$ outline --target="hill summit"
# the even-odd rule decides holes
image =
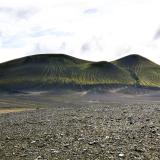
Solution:
[[[135,55],[130,55],[120,59],[113,62],[112,63],[119,67],[124,69],[128,71],[133,79],[134,79],[136,84],[138,85],[145,86],[155,86],[159,87],[160,85],[160,66],[145,58],[141,56],[134,54]]]

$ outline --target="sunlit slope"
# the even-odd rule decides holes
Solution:
[[[133,78],[130,76],[129,72],[109,62],[93,62],[82,60],[69,56],[61,54],[43,54],[39,55],[35,55],[22,58],[0,64],[0,86],[1,88],[5,87],[17,89],[36,88],[42,88],[48,86],[56,86],[56,84],[61,84],[65,85],[69,84],[74,86],[77,85],[83,85],[106,84],[133,84],[134,82]]]
[[[126,70],[127,70],[135,81],[136,86],[137,85],[148,86],[156,87],[160,87],[160,66],[141,56],[137,55],[131,55],[127,56],[118,60],[114,61],[113,64]]]

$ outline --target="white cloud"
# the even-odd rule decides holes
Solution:
[[[101,60],[111,60],[130,54],[140,54],[160,64],[160,44],[158,38],[154,39],[155,34],[158,33],[160,25],[159,18],[160,12],[159,8],[160,2],[159,0],[87,0],[53,0],[55,1],[47,0],[0,0],[0,58],[1,62],[30,54],[50,52],[55,53],[63,53],[82,58],[96,61]]]

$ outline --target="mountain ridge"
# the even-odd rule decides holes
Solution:
[[[126,85],[150,87],[160,87],[160,66],[149,60],[141,56],[137,55],[130,55],[111,62],[103,61],[95,62],[79,59],[68,55],[62,54],[38,54],[36,55],[24,57],[3,63],[0,64],[0,88],[16,90],[20,90],[43,89],[49,88],[51,89],[59,85],[64,87],[65,86],[71,87],[78,86],[84,87],[85,86],[91,86],[116,85]]]

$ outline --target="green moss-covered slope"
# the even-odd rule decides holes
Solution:
[[[131,55],[127,56],[118,60],[114,61],[113,64],[124,69],[130,73],[131,77],[135,80],[135,84],[138,85],[145,86],[160,87],[160,66],[141,56],[137,55]]]
[[[4,63],[0,64],[0,88],[29,89],[50,87],[56,86],[57,84],[61,84],[64,86],[69,84],[74,86],[77,85],[102,85],[100,84],[110,85],[114,84],[121,85],[139,85],[159,87],[160,85],[160,66],[144,58],[137,55],[132,55],[113,62],[104,62],[106,61],[98,62],[92,62],[79,59],[67,55],[59,54],[43,54],[37,55],[29,56]]]

